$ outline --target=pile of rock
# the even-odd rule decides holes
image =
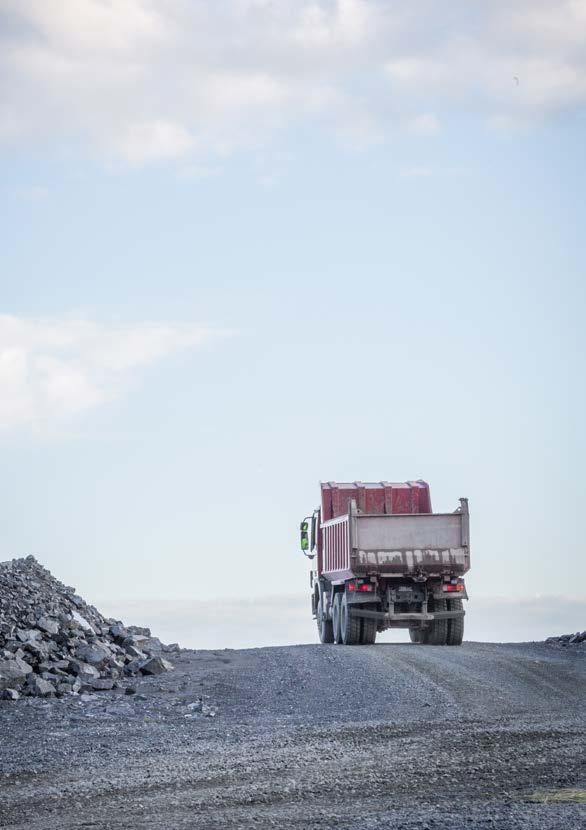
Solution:
[[[123,688],[126,677],[159,674],[174,667],[161,655],[165,652],[180,650],[177,645],[165,646],[146,628],[126,627],[119,621],[106,618],[75,593],[75,589],[64,585],[56,579],[31,556],[0,564],[0,698],[14,700],[23,695],[33,695],[46,697]]]
[[[558,636],[553,636],[546,639],[546,643],[553,643],[561,645],[572,645],[586,643],[586,631],[582,631],[574,634],[566,634]]]

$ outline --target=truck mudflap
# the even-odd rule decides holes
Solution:
[[[383,622],[400,622],[427,623],[436,620],[462,618],[465,614],[465,610],[458,610],[435,612],[391,613],[362,609],[358,607],[351,607],[350,612],[351,616],[373,619]]]

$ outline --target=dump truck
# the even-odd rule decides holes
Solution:
[[[354,644],[374,644],[377,633],[390,628],[408,628],[413,644],[461,646],[464,630],[463,599],[468,599],[464,577],[470,566],[468,500],[460,497],[458,509],[450,513],[432,513],[429,485],[424,480],[398,482],[321,482],[321,505],[300,523],[301,550],[315,563],[310,575],[311,607],[321,643]]]

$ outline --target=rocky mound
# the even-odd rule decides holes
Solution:
[[[165,646],[146,628],[126,627],[119,621],[106,618],[75,593],[75,589],[64,585],[56,579],[31,556],[0,564],[0,698],[15,700],[22,695],[57,696],[122,688],[131,676],[159,674],[174,667],[162,657],[163,652],[178,651],[178,645]]]
[[[570,645],[586,643],[586,630],[581,632],[577,632],[574,634],[565,634],[557,636],[548,637],[545,642],[550,643],[564,645]]]

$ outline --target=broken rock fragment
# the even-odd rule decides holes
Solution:
[[[13,660],[9,659],[0,662],[0,689],[11,688],[22,685],[33,670],[30,664],[19,658]]]
[[[173,665],[161,657],[157,656],[149,659],[140,668],[141,673],[148,675],[158,675],[173,669]]]
[[[59,631],[59,625],[57,621],[46,616],[43,616],[36,621],[37,628],[49,634],[57,634]]]
[[[15,689],[10,688],[0,691],[0,700],[9,700],[14,701],[20,699],[20,693]]]
[[[97,643],[88,644],[86,643],[77,647],[75,653],[77,658],[82,661],[98,667],[104,666],[111,656],[111,651],[104,646]]]
[[[49,681],[37,675],[32,674],[27,678],[26,691],[29,694],[42,697],[46,697],[53,696],[56,691],[56,687]]]

